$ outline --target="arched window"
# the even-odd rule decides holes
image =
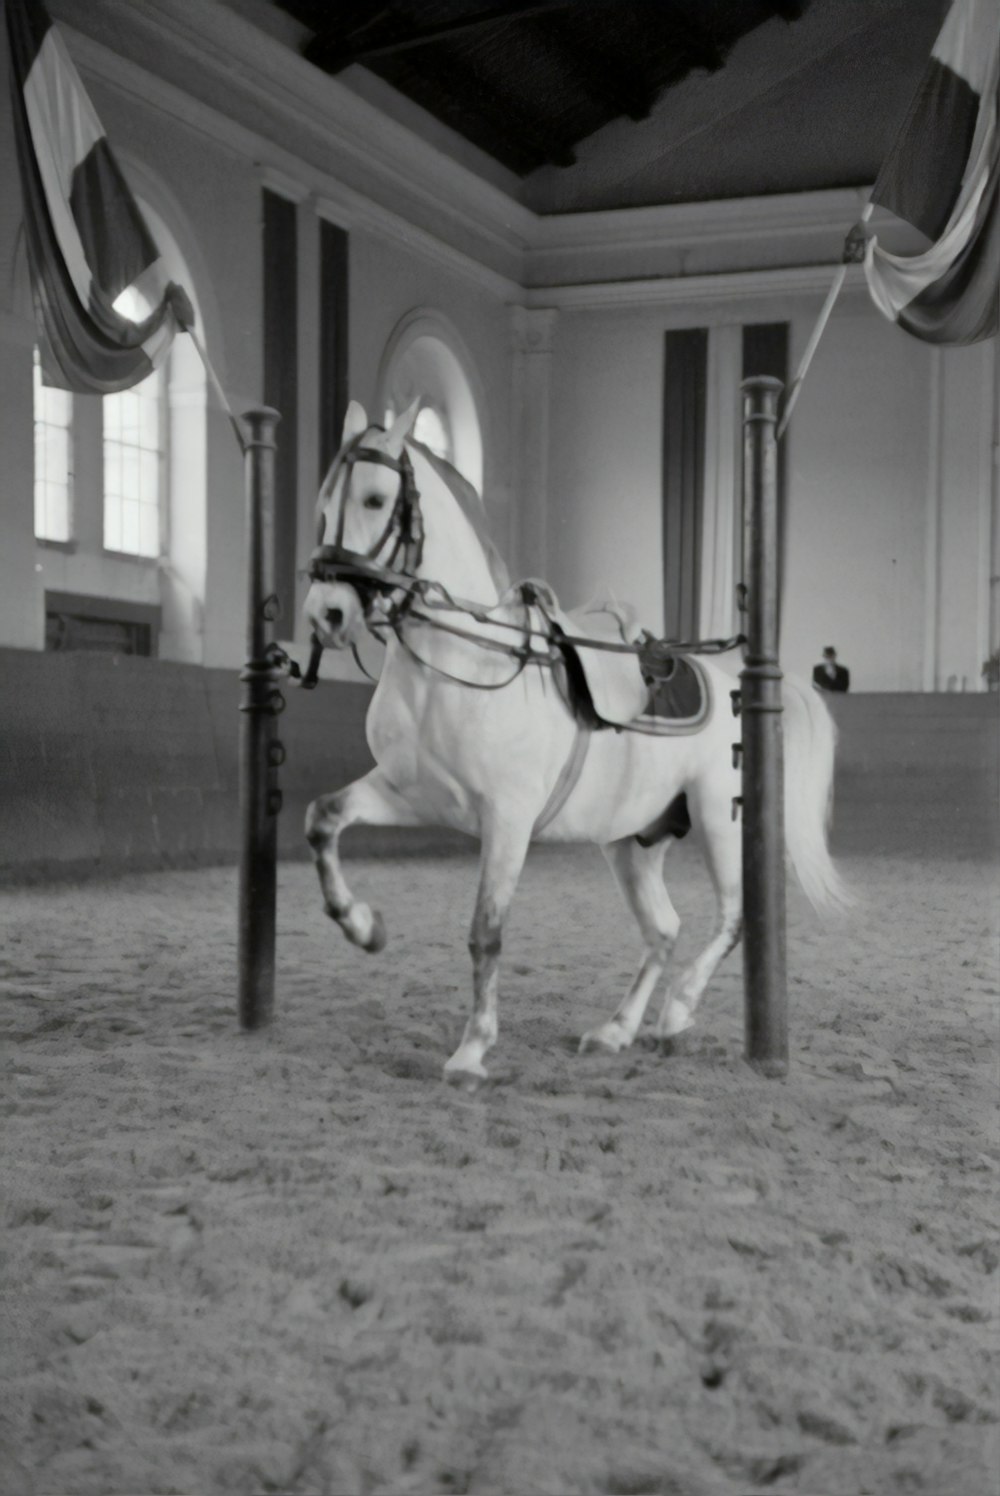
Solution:
[[[413,435],[455,466],[481,494],[483,483],[483,441],[478,404],[473,391],[472,363],[456,333],[444,319],[432,311],[411,312],[395,329],[381,361],[378,384],[381,405],[388,423],[418,395],[422,403]]]

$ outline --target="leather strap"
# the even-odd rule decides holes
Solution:
[[[555,818],[564,807],[581,776],[589,747],[591,735],[590,729],[578,727],[570,753],[547,801],[533,827],[532,838],[537,837]]]

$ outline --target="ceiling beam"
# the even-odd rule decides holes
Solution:
[[[520,164],[511,168],[522,173],[542,165],[568,166],[575,164],[574,141],[555,130],[545,115],[526,110],[524,102],[500,91],[489,75],[477,67],[475,56],[467,50],[460,53],[444,42],[435,56],[433,75],[429,75],[413,61],[406,63],[400,60],[403,71],[382,74],[400,90],[498,159],[505,160],[504,145],[510,147],[508,162],[516,156]],[[479,139],[473,132],[477,123],[480,128]],[[456,119],[449,112],[449,106],[458,114]]]
[[[574,71],[586,91],[606,104],[611,118],[623,115],[635,121],[648,118],[658,91],[649,85],[638,68],[631,67],[607,51],[599,52],[581,37],[579,31],[567,17],[555,13],[534,17],[531,26],[545,41],[557,49],[561,60]]]
[[[303,53],[307,60],[332,74],[354,63],[434,44],[460,34],[491,25],[571,8],[573,0],[534,0],[533,4],[520,0],[508,0],[504,3],[431,24],[398,17],[381,20],[386,8],[382,8],[372,23],[352,30],[336,25],[325,27],[308,42]]]
[[[661,11],[662,19],[674,34],[680,47],[681,54],[678,58],[678,66],[681,75],[691,67],[702,68],[711,73],[723,68],[725,58],[710,31],[696,20],[688,9],[680,9],[672,0]]]

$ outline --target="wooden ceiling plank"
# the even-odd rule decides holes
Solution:
[[[548,41],[556,47],[568,66],[573,70],[588,93],[607,104],[610,118],[622,115],[636,121],[648,118],[656,97],[656,90],[649,85],[638,70],[630,68],[605,50],[599,54],[581,38],[579,33],[565,16],[548,14],[534,18],[532,26]]]
[[[507,0],[507,3],[453,17],[444,21],[426,24],[398,16],[380,24],[373,22],[355,30],[345,32],[341,26],[330,26],[316,33],[304,50],[305,59],[333,74],[354,63],[434,44],[463,33],[487,26],[570,8],[574,0],[533,0],[533,4],[520,0]],[[383,6],[380,15],[388,8]]]
[[[725,57],[709,30],[695,19],[689,10],[681,8],[671,0],[663,8],[663,17],[675,35],[683,50],[684,58],[678,60],[679,67],[684,63],[683,72],[689,67],[702,68],[711,73],[723,68]]]
[[[445,43],[440,45],[434,59],[433,77],[423,72],[422,81],[431,85],[439,100],[438,108],[426,101],[424,107],[431,108],[445,123],[449,123],[448,104],[452,104],[461,112],[478,120],[493,144],[481,146],[504,161],[504,144],[512,147],[522,164],[512,168],[523,173],[542,165],[569,166],[575,164],[574,142],[558,132],[547,118],[526,112],[520,99],[499,90],[494,79],[485,68],[476,66],[475,55],[467,52],[459,56]]]

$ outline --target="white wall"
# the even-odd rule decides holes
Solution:
[[[809,671],[827,644],[834,644],[857,690],[920,690],[923,664],[922,614],[931,355],[927,347],[905,336],[861,301],[835,312],[805,383],[788,431],[788,506],[782,629],[783,664],[788,670]],[[797,360],[811,327],[807,318],[798,318],[794,327],[793,362]]]
[[[565,606],[578,605],[609,591],[635,604],[648,628],[662,629],[661,491],[663,336],[646,314],[560,314],[555,325],[551,371],[551,442],[548,468],[550,504],[546,552],[531,569],[547,574]]]
[[[985,651],[991,497],[990,442],[995,396],[993,349],[933,351],[887,323],[856,289],[841,300],[821,344],[787,434],[788,485],[782,660],[786,670],[808,674],[826,644],[835,644],[859,691],[919,689],[980,688],[979,671]],[[634,309],[607,302],[582,310],[570,307],[555,314],[551,369],[546,569],[565,603],[580,602],[608,586],[633,603],[651,628],[662,621],[660,477],[663,339],[667,326],[729,325],[738,321],[790,320],[793,368],[813,326],[820,298],[797,295],[755,302],[737,288],[732,297]]]

